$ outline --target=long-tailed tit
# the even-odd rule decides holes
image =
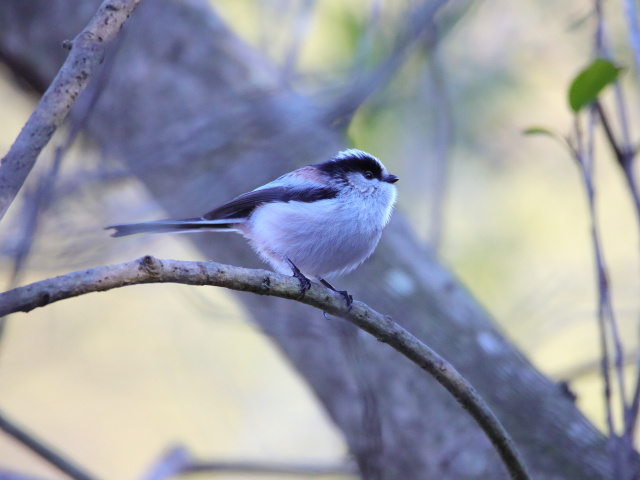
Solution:
[[[372,254],[380,239],[383,228],[389,221],[396,198],[395,183],[399,178],[389,173],[378,159],[360,150],[350,149],[341,152],[326,162],[306,166],[286,174],[277,179],[250,192],[243,194],[198,218],[168,220],[109,226],[115,230],[112,236],[117,237],[141,233],[194,232],[208,231],[223,232],[238,232],[248,239],[255,251],[279,273],[292,273],[300,282],[302,296],[310,287],[309,277],[314,278],[327,287],[342,294],[350,305],[353,298],[345,291],[337,291],[325,278],[350,272],[359,266]]]

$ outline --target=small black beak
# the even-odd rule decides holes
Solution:
[[[393,184],[394,183],[398,181],[399,179],[400,178],[395,175],[391,174],[388,174],[384,179],[385,182]]]

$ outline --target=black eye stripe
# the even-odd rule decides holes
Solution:
[[[319,169],[329,175],[336,177],[343,176],[347,173],[353,172],[360,173],[366,178],[369,172],[372,178],[376,178],[382,181],[383,172],[381,164],[373,157],[363,152],[356,154],[351,154],[344,156],[339,156],[329,161],[314,165]]]

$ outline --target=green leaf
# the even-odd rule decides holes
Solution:
[[[579,112],[582,108],[596,100],[601,91],[608,85],[616,81],[622,68],[605,59],[600,58],[595,60],[578,74],[571,84],[569,91],[568,99],[570,107],[575,113]]]
[[[553,137],[557,137],[558,135],[554,132],[544,127],[530,127],[522,132],[523,134],[528,135],[544,135]]]
[[[570,147],[568,140],[558,133],[544,127],[535,126],[526,129],[522,133],[525,135],[540,135],[547,136],[553,139],[558,141],[559,143],[565,147]]]

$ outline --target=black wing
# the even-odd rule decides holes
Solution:
[[[339,194],[337,190],[326,187],[313,187],[301,189],[300,187],[294,187],[276,186],[252,191],[241,195],[217,208],[203,215],[202,219],[209,220],[240,219],[248,217],[256,207],[266,203],[298,201],[308,203],[333,198]]]

